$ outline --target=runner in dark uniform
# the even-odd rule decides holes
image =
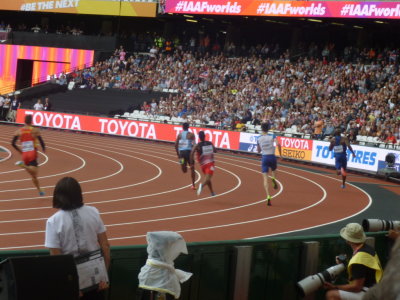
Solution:
[[[191,160],[194,161],[194,154],[197,153],[197,158],[202,170],[203,174],[205,174],[205,179],[203,183],[200,183],[197,192],[197,196],[201,193],[203,186],[207,185],[209,188],[212,196],[216,195],[215,194],[212,187],[211,179],[213,175],[215,168],[214,157],[214,153],[216,153],[216,150],[212,142],[205,140],[205,135],[204,131],[200,131],[198,135],[200,140],[200,142],[194,146],[191,152]]]
[[[191,171],[191,175],[192,183],[191,188],[195,191],[195,175],[194,162],[190,158],[190,154],[192,149],[195,142],[195,138],[194,134],[188,131],[189,127],[189,123],[183,123],[183,132],[179,133],[176,140],[175,145],[176,152],[178,156],[181,166],[183,172],[186,173],[187,171],[187,165],[189,165]]]
[[[341,188],[345,188],[346,179],[347,175],[347,147],[355,158],[355,154],[351,146],[347,137],[341,135],[341,129],[339,128],[335,130],[335,136],[331,140],[329,148],[330,151],[334,151],[335,162],[335,166],[338,175],[342,174],[342,183]]]

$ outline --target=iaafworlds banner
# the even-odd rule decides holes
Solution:
[[[249,0],[206,0],[202,1],[180,0],[166,0],[165,12],[170,13],[193,14],[235,15],[254,16],[270,16],[293,17],[336,18],[365,18],[400,19],[400,2],[362,2],[340,1],[271,1]]]

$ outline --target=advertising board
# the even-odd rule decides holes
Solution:
[[[118,119],[79,115],[67,114],[62,113],[27,110],[19,109],[17,115],[16,123],[23,123],[25,115],[29,114],[33,115],[33,124],[39,126],[64,129],[70,130],[85,131],[97,133],[115,135],[173,142],[178,134],[182,131],[182,126],[178,125],[167,124]],[[239,132],[228,131],[206,128],[193,127],[189,129],[196,135],[196,143],[198,140],[198,132],[202,130],[205,131],[206,139],[214,143],[215,147],[226,149],[239,149]]]
[[[165,141],[174,142],[177,136],[182,130],[182,126],[169,124],[145,122],[140,121],[89,116],[19,109],[17,115],[17,123],[23,123],[25,115],[33,115],[33,124],[39,126],[78,131],[84,131],[96,133]],[[307,162],[335,166],[333,151],[329,151],[329,142],[278,136],[276,137],[282,147],[283,157]],[[212,141],[217,148],[247,152],[257,152],[257,141],[260,135],[242,132],[221,130],[208,128],[192,127],[189,130],[194,133],[198,143],[198,132],[202,130],[206,133],[206,139]],[[348,168],[351,169],[373,173],[387,166],[385,160],[387,154],[393,153],[395,157],[395,168],[400,173],[400,151],[391,149],[353,145],[352,146],[355,153],[355,158],[348,152]]]
[[[205,0],[201,1],[183,0],[167,0],[165,10],[167,13],[190,14],[229,15],[258,16],[302,17],[325,18],[365,18],[400,19],[400,4],[397,2],[371,2],[349,1],[271,1],[249,0]]]
[[[1,1],[0,6],[1,10],[31,11],[65,13],[103,15],[128,16],[149,17],[155,17],[156,13],[156,2],[145,2],[105,0],[11,0],[7,1]]]

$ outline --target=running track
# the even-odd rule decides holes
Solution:
[[[26,171],[13,165],[21,157],[11,149],[10,141],[17,127],[3,125],[0,134],[0,146],[10,149],[14,155],[0,163],[0,250],[43,248],[45,222],[56,210],[52,208],[52,194],[54,186],[59,179],[65,176],[75,177],[81,183],[84,194],[84,203],[98,207],[106,227],[111,245],[122,245],[145,244],[146,231],[169,230],[180,232],[188,242],[243,239],[274,235],[312,228],[332,223],[352,217],[364,211],[371,205],[372,199],[369,194],[357,187],[349,184],[345,190],[341,190],[339,178],[329,170],[322,174],[320,168],[311,167],[306,170],[299,169],[295,163],[282,162],[279,167],[278,179],[279,189],[275,191],[271,207],[266,206],[265,197],[258,161],[245,156],[221,152],[216,155],[217,168],[213,181],[216,196],[212,197],[206,187],[199,198],[190,187],[190,176],[181,172],[173,145],[122,138],[48,130],[41,130],[48,150],[40,155],[40,182],[46,193],[46,197],[39,197]],[[358,181],[373,182],[378,180],[360,177]],[[200,175],[197,168],[197,183]]]

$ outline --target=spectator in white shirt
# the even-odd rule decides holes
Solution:
[[[36,104],[35,104],[33,108],[35,109],[33,110],[40,110],[40,111],[44,109],[44,107],[40,99],[39,98]]]

